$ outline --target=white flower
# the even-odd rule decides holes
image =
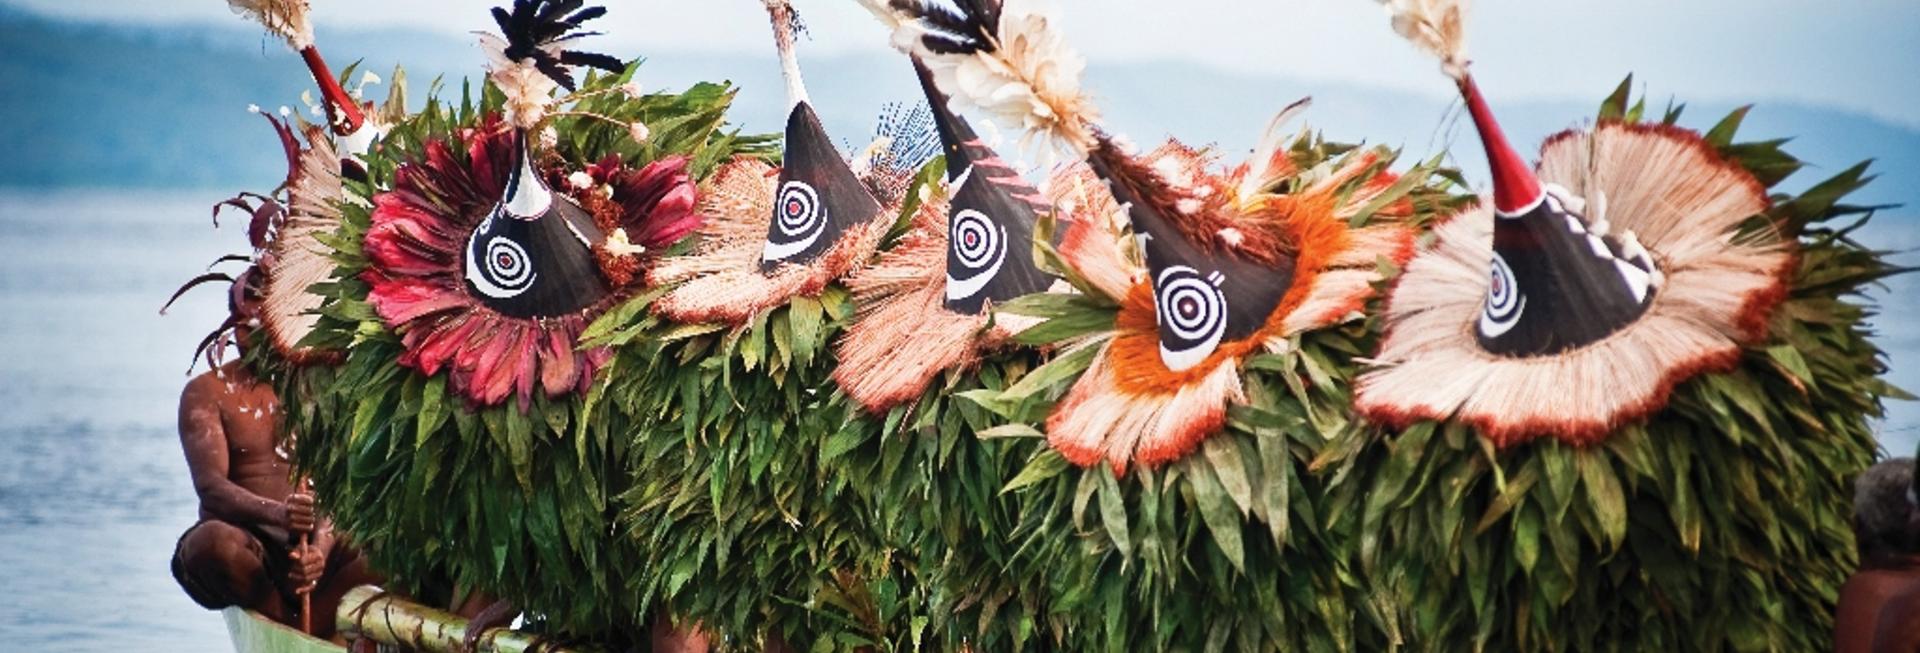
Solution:
[[[624,228],[617,228],[607,238],[605,245],[607,251],[617,256],[631,256],[643,254],[647,251],[645,247],[631,242]]]
[[[629,134],[636,143],[645,143],[650,139],[651,133],[647,125],[639,121],[629,123],[628,128]]]
[[[637,99],[643,97],[644,93],[642,85],[637,81],[630,81],[620,86],[621,92],[630,98]]]
[[[996,51],[962,55],[938,55],[925,58],[940,87],[952,94],[956,107],[976,109],[1005,127],[1029,133],[1023,145],[1042,147],[1044,152],[1062,149],[1077,155],[1090,149],[1094,142],[1089,125],[1097,121],[1091,105],[1082,97],[1079,84],[1086,60],[1066,45],[1062,36],[1051,28],[1043,3],[1023,3],[1006,7],[998,32],[1000,40]]]
[[[589,188],[593,185],[594,181],[591,176],[583,171],[575,171],[568,176],[567,180],[570,185],[577,189],[584,190]]]
[[[492,71],[491,78],[506,97],[505,112],[508,123],[518,128],[530,129],[543,120],[553,102],[552,93],[559,85],[529,62],[519,63]]]
[[[480,37],[481,48],[489,57],[490,78],[506,97],[505,116],[508,123],[517,128],[530,129],[543,120],[554,102],[552,94],[560,85],[536,68],[531,59],[516,61],[508,59],[504,53],[508,43],[496,36],[482,33]]]

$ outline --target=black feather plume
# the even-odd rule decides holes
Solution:
[[[927,31],[921,42],[931,51],[941,54],[967,54],[995,51],[997,42],[996,33],[1002,10],[1002,0],[950,0],[952,4],[938,0],[889,0],[893,8],[917,19]]]
[[[803,36],[810,36],[807,25],[796,8],[789,6],[786,7],[787,15],[787,29],[790,35],[796,40]]]
[[[492,9],[493,16],[508,44],[503,54],[512,61],[532,60],[536,68],[567,90],[576,89],[570,72],[573,66],[585,66],[615,72],[623,71],[625,66],[618,58],[604,54],[572,50],[553,50],[552,45],[598,34],[580,29],[583,23],[605,16],[607,9],[601,6],[585,7],[585,0],[514,0],[511,11],[498,7]]]

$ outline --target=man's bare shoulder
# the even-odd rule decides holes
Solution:
[[[193,398],[216,401],[225,396],[234,394],[244,386],[250,386],[252,383],[246,373],[234,363],[230,363],[201,373],[189,380],[182,392],[182,399]]]

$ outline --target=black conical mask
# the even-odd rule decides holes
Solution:
[[[822,125],[807,102],[795,103],[786,126],[783,162],[761,265],[762,271],[768,271],[783,263],[804,265],[822,255],[848,231],[878,216],[882,208],[852,171],[843,157],[832,145]]]
[[[1644,251],[1625,252],[1617,238],[1592,234],[1589,221],[1566,208],[1557,197],[1544,192],[1536,204],[1514,215],[1496,212],[1489,289],[1475,332],[1482,347],[1493,354],[1522,357],[1553,354],[1596,342],[1639,318],[1653,302],[1653,263]]]
[[[597,268],[591,245],[604,237],[589,214],[567,197],[552,192],[533,170],[524,131],[516,134],[516,159],[501,197],[467,242],[464,272],[468,289],[481,303],[505,315],[525,318],[552,317],[579,311],[606,297],[609,291]]]
[[[1047,289],[1053,279],[1034,265],[1032,254],[1033,226],[1040,211],[1049,210],[1045,198],[983,143],[967,122],[950,111],[948,97],[938,90],[925,66],[916,61],[915,66],[932,110],[945,152],[949,181],[957,184],[949,203],[946,297],[945,306],[952,311],[968,314],[981,313],[988,301],[1001,302]]]
[[[1116,200],[1129,206],[1129,219],[1144,252],[1154,293],[1156,322],[1162,362],[1171,370],[1185,370],[1205,360],[1223,343],[1249,338],[1260,330],[1288,293],[1294,272],[1294,258],[1284,258],[1281,267],[1271,267],[1224,252],[1209,252],[1188,240],[1171,222],[1148,203],[1140,200],[1140,193],[1099,156],[1088,158],[1095,172],[1107,180]]]
[[[1643,248],[1628,252],[1616,238],[1593,233],[1592,223],[1568,207],[1543,183],[1509,143],[1477,85],[1468,77],[1459,85],[1487,153],[1493,184],[1492,202],[1495,214],[1488,289],[1476,330],[1479,344],[1490,353],[1518,357],[1549,355],[1593,343],[1627,326],[1647,311],[1653,297],[1653,263]]]

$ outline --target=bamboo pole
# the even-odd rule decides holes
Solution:
[[[467,621],[455,615],[409,602],[370,586],[361,586],[350,590],[342,600],[336,616],[336,623],[341,631],[385,645],[423,653],[455,653],[466,636]],[[559,646],[550,642],[538,643],[534,635],[497,627],[485,633],[478,641],[474,653],[596,653],[598,649]]]

